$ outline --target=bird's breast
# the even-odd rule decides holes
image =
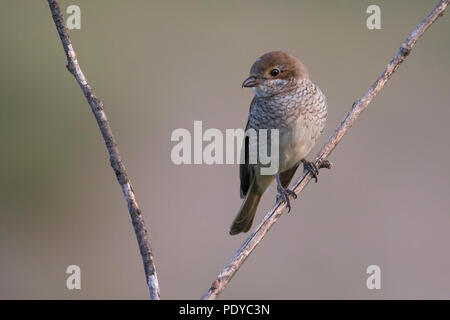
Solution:
[[[279,135],[279,171],[284,171],[291,168],[308,155],[323,131],[326,122],[327,112],[327,107],[326,98],[319,88],[309,81],[303,81],[296,89],[284,94],[268,98],[256,100],[250,112],[249,119],[249,127],[258,131],[260,129],[278,129]],[[270,149],[270,141],[268,143]]]

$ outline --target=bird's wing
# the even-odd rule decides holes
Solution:
[[[254,170],[253,166],[249,162],[249,136],[244,136],[243,150],[240,152],[245,152],[244,163],[240,164],[239,170],[240,176],[240,193],[241,199],[245,197],[252,182],[254,178]],[[254,97],[250,105],[250,112],[255,104],[256,100]],[[249,121],[247,121],[245,132],[249,129]]]

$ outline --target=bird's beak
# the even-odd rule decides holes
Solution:
[[[258,85],[259,85],[259,83],[258,79],[254,76],[249,76],[247,79],[246,78],[242,84],[242,87],[254,87]]]

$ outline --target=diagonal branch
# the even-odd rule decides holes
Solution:
[[[381,75],[370,88],[364,96],[355,103],[353,105],[351,110],[316,156],[315,163],[318,167],[328,157],[362,112],[366,109],[368,105],[381,90],[410,52],[417,41],[422,35],[444,12],[448,4],[449,0],[442,0],[432,11],[411,33],[399,49],[396,55],[389,63]],[[202,299],[215,299],[224,289],[246,259],[256,247],[271,227],[280,217],[286,208],[285,203],[277,203],[272,210],[268,212],[261,223],[245,241],[225,266],[207,291],[202,297]],[[293,189],[297,195],[308,185],[312,178],[311,173],[304,173],[296,182]]]
[[[160,298],[159,286],[155,268],[153,255],[144,221],[139,207],[136,200],[134,192],[122,161],[120,155],[117,145],[103,107],[103,103],[94,95],[92,87],[88,83],[78,63],[77,57],[72,45],[60,8],[56,0],[48,0],[49,5],[55,25],[62,43],[67,59],[67,68],[76,79],[80,86],[87,100],[96,119],[106,145],[110,158],[110,163],[115,173],[122,190],[127,203],[132,222],[134,228],[143,262],[147,284],[149,288],[151,299],[156,300]]]

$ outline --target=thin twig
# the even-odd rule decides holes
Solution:
[[[448,0],[442,0],[422,22],[418,25],[401,46],[394,58],[389,63],[381,75],[370,88],[364,96],[355,103],[353,105],[351,110],[316,156],[315,163],[317,165],[321,164],[331,153],[362,112],[366,109],[368,105],[384,86],[405,59],[417,41],[422,35],[433,23],[437,19],[442,16],[448,4]],[[246,259],[259,243],[272,226],[279,218],[285,210],[286,206],[285,203],[277,203],[272,210],[268,212],[261,223],[245,241],[222,270],[211,286],[203,296],[202,299],[215,299],[223,290]],[[312,178],[311,173],[304,173],[296,182],[293,189],[297,195],[308,185]]]
[[[156,300],[160,299],[160,293],[153,255],[144,221],[139,207],[136,200],[134,192],[124,166],[121,160],[120,154],[110,126],[103,107],[103,103],[94,95],[92,88],[88,83],[80,67],[67,30],[64,21],[60,8],[56,0],[48,0],[53,19],[67,57],[67,68],[75,78],[79,84],[94,114],[103,137],[110,157],[110,163],[115,173],[126,200],[138,243],[144,266],[146,281],[149,288],[151,299]]]

